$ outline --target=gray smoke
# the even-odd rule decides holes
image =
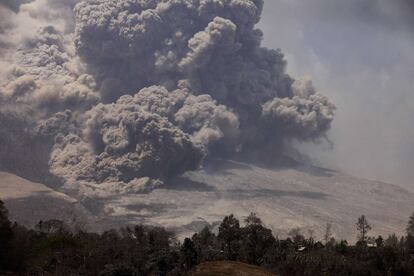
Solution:
[[[237,143],[239,127],[239,122],[236,114],[232,113],[225,105],[220,105],[207,94],[195,96],[190,94],[188,89],[178,89],[170,91],[161,86],[152,86],[143,89],[133,96],[123,96],[117,101],[123,103],[131,101],[136,105],[139,105],[146,111],[157,114],[168,119],[172,123],[185,132],[189,134],[193,143],[202,148],[206,153],[219,144],[228,147]]]
[[[262,32],[254,27],[259,21],[263,6],[263,0],[129,0],[125,1],[109,0],[69,1],[59,0],[37,0],[14,9],[18,13],[8,19],[10,29],[0,33],[11,40],[1,48],[9,53],[8,70],[0,73],[0,104],[14,105],[16,110],[30,110],[28,127],[35,136],[49,143],[51,150],[49,163],[51,172],[71,187],[109,190],[113,192],[135,192],[155,187],[167,179],[189,170],[197,169],[205,157],[244,153],[254,149],[277,148],[277,154],[283,154],[283,145],[291,139],[314,140],[324,138],[333,119],[334,107],[327,98],[317,93],[309,81],[296,81],[285,73],[286,62],[280,50],[272,50],[261,47]],[[28,21],[38,30],[29,34],[17,34]],[[39,9],[44,4],[50,9]]]
[[[310,81],[295,81],[292,86],[292,90],[294,95],[292,98],[276,98],[263,104],[263,116],[269,125],[269,128],[283,133],[284,136],[304,140],[308,140],[319,137],[322,133],[326,132],[329,128],[334,116],[333,112],[335,108],[326,97],[316,93]]]
[[[131,97],[125,96],[115,103],[107,105],[100,104],[88,111],[85,117],[85,127],[81,136],[71,134],[57,138],[54,150],[51,157],[51,171],[66,179],[81,180],[100,183],[107,182],[123,182],[127,183],[135,179],[146,177],[163,180],[171,176],[182,173],[190,169],[196,169],[202,157],[202,151],[192,144],[189,136],[173,125],[164,118],[158,115],[144,111],[141,107],[135,104]]]
[[[65,46],[64,38],[62,34],[52,26],[47,26],[39,29],[36,35],[22,45],[14,54],[13,64],[8,73],[8,81],[4,85],[0,86],[0,90],[6,100],[16,103],[34,106],[46,112],[54,112],[68,108],[78,109],[82,108],[86,109],[98,103],[99,99],[99,95],[93,91],[95,82],[92,76],[84,74],[79,75],[81,70],[77,68],[76,59]]]

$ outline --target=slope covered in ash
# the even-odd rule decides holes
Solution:
[[[32,182],[12,174],[0,171],[0,200],[4,201],[9,211],[10,220],[18,222],[27,227],[33,227],[41,220],[45,221],[51,219],[57,219],[65,221],[68,224],[79,223],[90,229],[95,229],[96,218],[85,209],[76,199],[65,194],[54,190],[42,184]]]
[[[207,225],[215,227],[225,215],[232,213],[242,220],[251,212],[256,212],[268,226],[272,228],[276,235],[285,236],[292,228],[300,227],[306,236],[309,230],[313,230],[316,237],[321,238],[327,223],[331,223],[334,236],[338,239],[345,238],[352,241],[356,238],[355,222],[361,214],[365,214],[373,229],[370,234],[374,235],[403,234],[409,217],[414,210],[414,194],[397,186],[380,182],[357,178],[344,173],[296,163],[286,167],[267,168],[234,161],[216,160],[202,169],[174,179],[162,188],[154,190],[146,194],[134,194],[97,198],[84,200],[84,205],[91,206],[108,222],[135,223],[144,223],[160,225],[173,229],[180,235],[187,235]]]
[[[188,235],[206,226],[217,227],[224,216],[233,213],[241,220],[251,212],[256,212],[277,235],[284,236],[292,229],[299,227],[305,235],[312,229],[316,238],[321,238],[327,223],[331,223],[334,236],[338,239],[345,238],[352,241],[356,238],[355,221],[361,214],[365,214],[373,229],[370,234],[374,235],[403,234],[409,217],[414,209],[414,194],[397,186],[380,182],[357,178],[344,173],[296,163],[289,166],[273,168],[253,165],[234,161],[214,160],[198,171],[186,173],[184,176],[175,178],[165,185],[147,193],[134,193],[114,195],[92,193],[88,196],[83,196],[76,199],[37,183],[33,183],[8,173],[0,173],[0,195],[10,210],[11,218],[28,226],[33,226],[39,220],[58,218],[68,221],[76,217],[86,221],[90,230],[99,230],[129,224],[140,223],[164,226],[175,231],[179,236]]]

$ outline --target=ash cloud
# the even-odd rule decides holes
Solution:
[[[49,171],[61,178],[66,185],[81,190],[86,187],[114,192],[133,192],[146,191],[162,184],[166,179],[198,168],[205,158],[238,154],[256,149],[277,148],[277,154],[282,155],[284,144],[291,139],[312,140],[324,138],[333,119],[335,107],[327,98],[317,93],[309,81],[296,81],[285,72],[286,63],[280,50],[271,50],[261,46],[262,32],[254,27],[259,22],[263,6],[263,0],[218,0],[141,1],[91,0],[87,1],[37,0],[21,6],[9,21],[11,27],[1,34],[10,40],[2,49],[8,52],[8,70],[0,74],[0,105],[9,105],[31,116],[26,126],[37,139],[42,139],[49,147]],[[18,32],[30,21],[37,31],[29,34]],[[41,4],[47,6],[48,10],[40,9]],[[0,156],[3,162],[9,157]]]
[[[291,86],[294,94],[293,98],[276,98],[263,104],[263,116],[265,117],[270,128],[273,126],[276,131],[281,131],[284,136],[304,140],[308,140],[318,137],[329,129],[334,116],[334,112],[335,107],[329,102],[328,98],[319,94],[315,94],[314,89],[309,79],[308,81],[297,81]]]
[[[101,183],[108,182],[122,182],[127,183],[145,177],[162,180],[189,170],[197,168],[202,158],[202,151],[192,143],[189,136],[173,125],[166,119],[156,114],[144,111],[141,107],[135,104],[131,97],[125,96],[113,104],[99,104],[85,114],[85,121],[82,135],[70,134],[57,137],[50,163],[52,172],[66,179],[81,181]]]

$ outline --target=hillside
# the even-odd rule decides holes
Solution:
[[[272,168],[231,161],[216,160],[198,171],[191,172],[168,183],[168,187],[157,189],[147,194],[122,195],[108,198],[90,200],[112,220],[123,222],[137,222],[161,225],[176,231],[182,236],[189,235],[207,225],[216,227],[223,216],[232,213],[242,219],[252,212],[256,212],[273,231],[275,235],[284,236],[293,228],[300,227],[307,236],[309,230],[314,231],[315,236],[321,238],[327,223],[332,223],[334,237],[354,241],[356,237],[355,223],[360,214],[365,214],[372,226],[371,235],[403,234],[409,217],[414,210],[414,194],[394,185],[359,178],[336,171],[298,164],[287,167]]]
[[[262,268],[238,262],[226,262],[211,262],[203,263],[197,266],[191,276],[271,276],[275,274],[273,274],[262,269]]]
[[[75,199],[61,192],[56,191],[40,183],[32,182],[12,174],[4,172],[0,172],[0,199],[4,201],[9,211],[9,215],[10,219],[28,227],[33,227],[41,220],[45,220],[57,218],[70,223],[75,221],[83,224],[87,227],[93,229],[96,218],[92,215]]]
[[[372,227],[371,235],[403,234],[409,217],[414,210],[414,194],[397,186],[380,182],[357,178],[341,172],[299,164],[294,164],[288,167],[264,167],[233,161],[215,160],[200,170],[188,173],[171,181],[164,187],[142,194],[127,194],[95,198],[89,197],[74,198],[52,190],[43,185],[30,182],[9,174],[1,173],[0,193],[10,211],[12,218],[25,224],[31,224],[41,218],[81,216],[91,221],[90,226],[96,229],[100,229],[132,223],[139,223],[163,226],[175,231],[179,237],[188,236],[206,226],[216,227],[225,215],[233,213],[241,219],[254,211],[274,233],[281,237],[286,236],[291,229],[299,227],[306,236],[312,231],[315,238],[321,238],[327,223],[331,223],[334,236],[338,239],[356,240],[355,222],[358,216],[365,214]]]

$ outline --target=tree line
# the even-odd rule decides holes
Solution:
[[[99,234],[86,231],[79,227],[70,227],[60,220],[40,221],[33,230],[9,221],[7,209],[0,200],[0,275],[89,275],[112,276],[161,275],[190,275],[195,266],[203,262],[224,260],[244,262],[262,267],[279,275],[414,275],[414,213],[409,219],[406,236],[400,237],[391,235],[385,239],[380,236],[375,238],[368,235],[371,228],[365,215],[358,218],[355,226],[358,233],[358,242],[353,246],[345,240],[336,241],[331,232],[331,225],[327,224],[323,241],[316,241],[311,233],[307,238],[297,229],[292,230],[289,238],[281,239],[275,237],[270,229],[266,227],[258,216],[252,212],[242,223],[233,215],[226,216],[219,226],[217,233],[206,227],[199,232],[181,242],[172,233],[161,227],[138,225],[109,230]]]

